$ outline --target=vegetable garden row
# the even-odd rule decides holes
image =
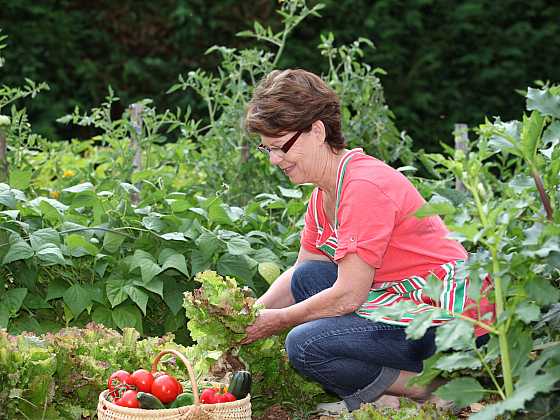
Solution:
[[[223,56],[217,73],[189,72],[168,90],[172,96],[193,89],[207,105],[208,115],[202,120],[192,119],[189,110],[159,111],[150,100],[140,101],[117,119],[111,113],[111,105],[118,100],[111,88],[105,102],[88,112],[76,109],[58,122],[94,127],[98,136],[61,143],[34,134],[23,104],[38,94],[48,94],[46,85],[29,81],[22,87],[0,87],[0,152],[0,329],[0,381],[0,418],[93,418],[99,397],[113,371],[147,369],[161,350],[176,349],[193,362],[198,379],[227,383],[233,371],[250,370],[252,377],[251,402],[257,416],[272,407],[293,418],[310,418],[315,403],[331,398],[319,386],[304,379],[290,367],[283,349],[283,335],[241,346],[245,328],[255,319],[254,301],[281,272],[295,261],[309,186],[293,187],[258,154],[239,124],[255,81],[275,67],[292,30],[309,15],[316,15],[321,7],[308,8],[302,0],[281,2],[282,29],[277,33],[258,24],[242,34],[268,45],[241,50],[215,46],[208,51]],[[341,97],[344,129],[351,146],[359,146],[405,172],[429,202],[417,216],[439,214],[472,256],[467,269],[475,284],[491,273],[498,319],[489,329],[491,340],[481,348],[474,346],[474,321],[461,316],[437,329],[438,354],[427,360],[417,383],[426,383],[440,375],[450,380],[436,393],[465,407],[479,400],[486,407],[472,419],[558,417],[560,366],[560,86],[548,83],[526,90],[526,110],[519,109],[519,121],[486,120],[472,131],[468,152],[453,149],[443,144],[440,155],[413,149],[410,137],[396,129],[377,76],[384,73],[361,62],[362,55],[372,53],[370,41],[361,39],[349,45],[337,45],[332,35],[325,35],[318,51],[329,61],[330,71],[323,76]],[[427,418],[432,415],[429,406],[387,414],[365,406],[354,418]],[[189,381],[183,364],[175,358],[163,358],[162,369],[185,383]],[[416,320],[406,330],[411,338],[422,337],[432,319],[428,316]],[[399,318],[408,308],[398,307],[378,315]],[[436,281],[428,288],[430,294],[440,295]],[[464,185],[464,191],[455,189],[457,179]]]

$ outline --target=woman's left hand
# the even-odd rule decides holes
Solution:
[[[288,327],[283,320],[284,320],[282,309],[262,309],[259,314],[254,323],[246,328],[247,337],[241,341],[241,344],[248,344],[254,341],[271,336],[280,331]]]

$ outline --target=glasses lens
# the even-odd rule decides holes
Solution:
[[[261,144],[257,146],[257,148],[258,150],[263,153],[268,154],[270,153],[270,148],[262,144]]]

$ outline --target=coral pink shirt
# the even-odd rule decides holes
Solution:
[[[327,255],[336,262],[348,253],[355,252],[368,264],[376,268],[374,284],[403,279],[413,276],[424,277],[447,262],[467,259],[467,253],[459,242],[447,238],[449,232],[439,216],[432,216],[419,219],[414,216],[415,212],[424,205],[425,201],[409,180],[398,171],[378,159],[364,154],[361,149],[353,149],[345,155],[339,166],[337,178],[337,197],[335,226],[330,226],[323,207],[323,191],[315,188],[308,205],[304,227],[301,237],[301,245],[310,252]]]

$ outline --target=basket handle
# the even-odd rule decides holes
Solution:
[[[198,386],[192,365],[186,357],[186,356],[176,350],[172,349],[168,349],[160,352],[156,357],[152,363],[151,370],[152,374],[157,373],[157,366],[160,360],[164,355],[168,354],[172,354],[179,358],[183,362],[187,369],[192,388],[194,404],[199,406],[200,402],[198,388]]]

